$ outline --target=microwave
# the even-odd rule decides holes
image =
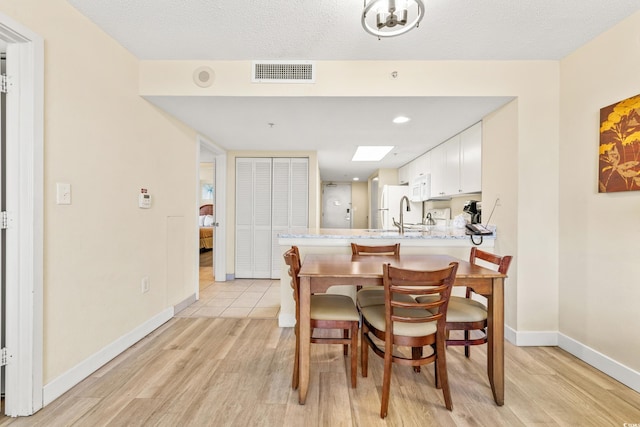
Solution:
[[[422,174],[415,178],[412,184],[411,189],[411,201],[415,202],[419,202],[429,200],[430,198],[431,182],[431,178],[430,174]]]

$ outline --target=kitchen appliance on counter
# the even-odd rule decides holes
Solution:
[[[410,194],[411,190],[409,186],[385,185],[382,190],[379,212],[379,228],[385,230],[398,230],[393,221],[400,222],[400,201],[404,195],[410,198]],[[418,203],[410,202],[411,211],[403,211],[404,224],[419,224],[422,220],[422,203]]]
[[[463,212],[467,213],[469,216],[469,222],[473,224],[481,223],[481,201],[470,200],[465,202],[465,204],[463,208]]]
[[[436,208],[434,209],[427,209],[423,220],[423,224],[428,225],[433,225],[438,228],[444,228],[448,226],[448,221],[451,217],[451,208]],[[434,224],[429,224],[432,220]]]

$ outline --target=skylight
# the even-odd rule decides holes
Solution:
[[[395,146],[358,146],[358,147],[351,161],[379,161],[385,157]]]

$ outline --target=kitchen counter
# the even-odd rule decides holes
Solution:
[[[321,228],[311,229],[300,229],[278,235],[280,245],[285,246],[298,245],[302,242],[307,246],[350,246],[351,242],[366,244],[384,245],[390,242],[395,243],[399,241],[405,246],[461,246],[468,247],[472,245],[470,236],[465,233],[466,229],[447,227],[436,227],[430,230],[416,228],[407,230],[402,235],[396,230],[362,229],[325,229]],[[482,236],[482,247],[492,247],[496,237],[495,226],[494,234]],[[480,243],[480,236],[474,236],[475,243]]]

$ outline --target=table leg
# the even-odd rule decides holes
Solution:
[[[311,332],[310,329],[310,277],[300,277],[300,287],[299,300],[300,318],[299,337],[300,341],[299,352],[299,404],[305,404],[308,389],[309,381],[310,347]]]
[[[502,278],[497,278],[493,280],[492,293],[488,298],[488,322],[487,333],[488,337],[487,360],[488,375],[495,401],[498,406],[504,405],[504,291]]]

